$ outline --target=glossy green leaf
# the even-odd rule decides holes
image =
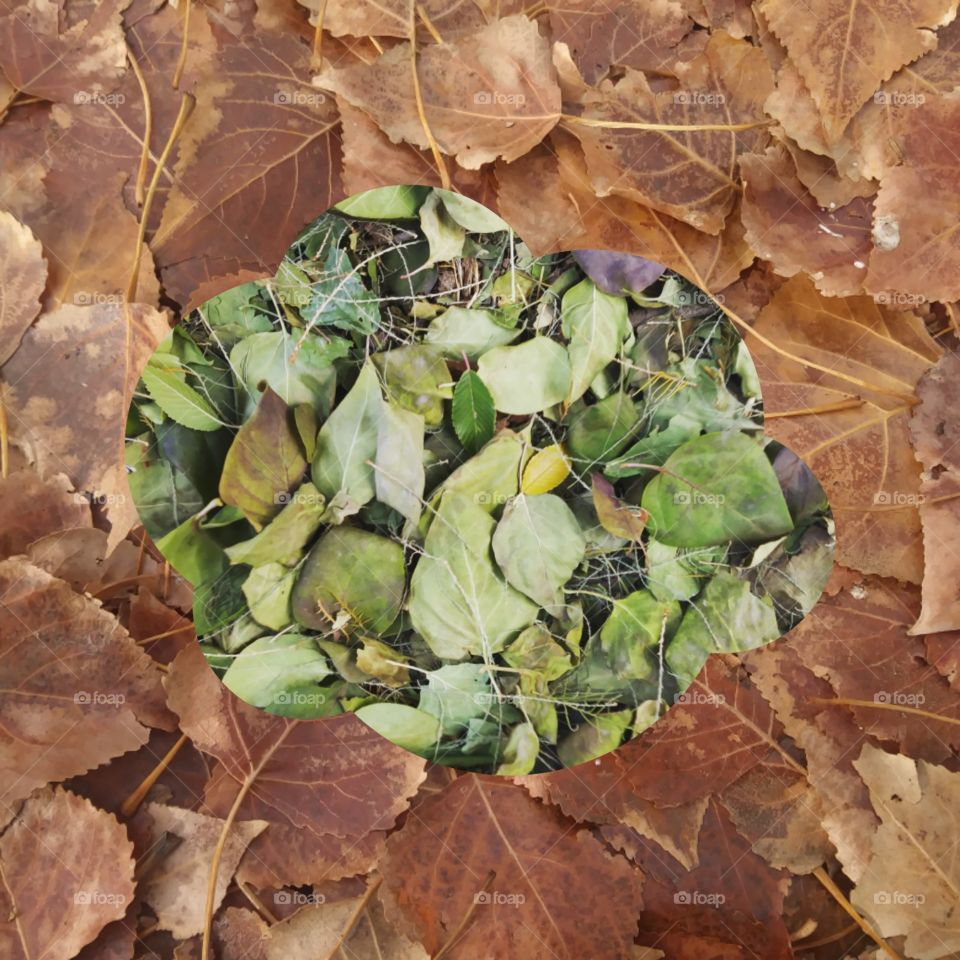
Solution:
[[[461,376],[454,390],[452,405],[452,421],[456,434],[468,452],[474,453],[493,437],[496,416],[493,399],[480,377],[474,371],[466,371]]]
[[[255,527],[260,527],[279,513],[286,501],[286,496],[302,479],[307,466],[293,421],[292,412],[277,394],[268,387],[262,395],[253,415],[238,431],[228,451],[219,485],[220,498],[225,504],[239,507]]]
[[[663,470],[645,488],[641,503],[649,513],[653,536],[669,545],[688,547],[708,546],[730,542],[754,544],[777,538],[792,530],[792,520],[775,473],[761,446],[753,439],[741,432],[710,433],[686,442],[667,459]]]
[[[435,189],[434,193],[442,202],[448,213],[457,223],[470,232],[487,233],[506,231],[510,229],[507,223],[495,213],[482,204],[464,195],[441,189]]]
[[[522,415],[536,413],[564,400],[570,388],[571,376],[570,363],[566,352],[560,344],[543,336],[537,336],[519,345],[495,347],[479,358],[477,372],[493,397],[496,409],[504,413]]]
[[[411,186],[387,186],[368,190],[347,199],[336,205],[334,209],[349,216],[370,219],[406,219],[415,218],[420,207],[429,192],[429,187]]]
[[[141,375],[144,384],[154,400],[168,416],[184,426],[201,431],[217,431],[222,425],[215,411],[204,397],[185,382],[182,368],[172,369],[167,365],[152,358]]]
[[[441,729],[438,720],[429,714],[404,704],[381,702],[367,705],[356,711],[356,715],[378,733],[394,743],[412,752],[429,758],[440,737]]]
[[[374,634],[387,630],[400,611],[406,581],[402,546],[393,540],[359,528],[344,526],[329,529],[312,548],[299,574],[292,596],[294,617],[301,625],[327,633],[340,614],[348,633],[358,628]]]
[[[495,569],[491,560],[491,545],[495,524],[494,519],[470,498],[454,492],[444,495],[412,577],[408,607],[414,627],[438,657],[447,660],[461,660],[468,655],[487,656],[500,650],[536,616],[537,606],[509,585]]]
[[[586,279],[567,290],[561,301],[561,319],[563,334],[569,338],[568,350],[570,360],[571,376],[566,402],[572,403],[584,394],[594,379],[618,354],[629,330],[627,304],[625,298],[604,293],[591,280]]]
[[[544,607],[556,606],[563,603],[563,587],[584,557],[586,544],[576,519],[564,501],[554,494],[530,495],[520,494],[507,503],[492,539],[493,552],[501,571],[512,586]]]

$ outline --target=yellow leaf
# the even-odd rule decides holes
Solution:
[[[527,464],[523,474],[521,489],[522,493],[530,495],[543,494],[553,489],[563,482],[570,473],[570,464],[560,445],[553,444],[537,452]]]

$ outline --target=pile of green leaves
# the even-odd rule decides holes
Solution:
[[[797,622],[816,600],[829,573],[834,537],[823,492],[803,463],[762,436],[759,385],[748,352],[715,304],[681,278],[637,257],[593,251],[534,257],[499,218],[475,202],[437,189],[404,187],[370,191],[327,213],[298,238],[272,281],[242,285],[207,302],[170,335],[148,363],[129,413],[127,459],[130,483],[145,526],[167,559],[196,586],[195,621],[208,660],[234,694],[275,714],[314,719],[352,710],[392,741],[437,762],[514,776],[584,762],[611,750],[655,721],[692,681],[711,652],[745,650],[774,639]]]

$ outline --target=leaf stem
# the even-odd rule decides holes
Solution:
[[[338,952],[352,932],[360,918],[373,896],[379,888],[382,882],[382,876],[378,876],[368,886],[363,896],[350,916],[332,948],[326,955],[325,960],[333,960]]]
[[[144,129],[141,155],[135,185],[135,201],[139,207],[143,207],[146,180],[153,124],[151,99],[144,75],[128,45],[127,50],[127,58],[141,90],[144,104]]]
[[[561,114],[560,119],[562,123],[586,126],[607,129],[627,129],[658,132],[711,131],[724,131],[735,132],[769,126],[774,121],[766,120],[735,124],[724,123],[704,124],[673,124],[609,120],[575,115]]]
[[[172,82],[173,88],[178,90],[181,82],[183,72],[185,65],[187,53],[192,0],[184,0],[185,5],[181,49]]]
[[[912,714],[928,718],[940,722],[956,725],[960,725],[960,718],[948,717],[915,707],[900,704],[848,698],[810,698],[810,702],[828,705],[840,705],[879,709]]]
[[[138,786],[123,802],[120,808],[121,814],[125,817],[130,817],[136,812],[146,795],[188,740],[187,735],[183,733],[180,737],[153,769]]]
[[[413,86],[418,117],[425,134],[439,174],[442,189],[449,190],[451,185],[450,178],[444,160],[429,124],[425,111],[417,68],[417,61],[415,4],[412,2],[410,22],[411,68]]]
[[[469,923],[480,901],[479,897],[475,896],[473,902],[463,916],[460,922],[448,939],[433,956],[432,960],[440,960],[450,950]],[[488,873],[487,877],[479,893],[486,893],[496,876],[496,873],[492,868]]]
[[[832,879],[821,866],[814,869],[813,874],[838,904],[877,945],[893,960],[904,960],[901,956],[877,933],[869,922],[859,914]]]

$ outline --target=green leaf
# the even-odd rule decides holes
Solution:
[[[563,333],[569,340],[568,350],[570,359],[571,375],[566,403],[572,403],[584,394],[593,380],[618,354],[629,330],[627,303],[623,297],[611,296],[599,290],[591,280],[585,279],[568,290],[563,296],[561,304],[561,321]]]
[[[790,531],[793,524],[774,470],[760,445],[744,433],[709,433],[684,443],[665,462],[664,471],[651,480],[643,492],[642,505],[649,512],[652,535],[667,545],[686,547],[708,546],[731,542],[754,544],[777,538]]]
[[[205,398],[184,381],[182,367],[174,370],[156,363],[152,359],[141,375],[143,382],[153,399],[169,417],[186,427],[201,431],[215,431],[221,428],[221,424],[215,412]]]
[[[454,390],[452,406],[452,422],[456,433],[467,452],[474,453],[492,438],[494,431],[496,414],[492,397],[481,379],[475,372],[468,370],[461,375]]]
[[[613,479],[642,475],[651,475],[655,472],[648,467],[662,466],[669,456],[675,452],[682,444],[700,434],[700,425],[698,421],[690,419],[681,414],[672,418],[665,429],[653,431],[639,440],[614,460],[608,462],[604,468],[604,474]]]
[[[454,192],[435,188],[433,194],[439,197],[450,216],[459,224],[468,231],[478,233],[494,233],[510,230],[508,224],[484,205],[465,196]]]
[[[333,361],[346,355],[350,347],[349,342],[337,336],[326,341],[317,335],[309,334],[297,350],[298,339],[285,331],[274,331],[267,333],[258,333],[246,338],[235,345],[230,354],[230,361],[245,397],[244,417],[249,416],[259,396],[259,386],[265,382],[288,405],[310,404],[323,418],[328,415],[333,403],[337,377]]]
[[[227,559],[221,546],[207,533],[200,528],[194,517],[185,521],[158,541],[156,545],[165,559],[176,569],[178,573],[195,586],[207,581],[215,580],[227,568]]]
[[[220,576],[202,583],[195,588],[192,610],[195,627],[198,637],[206,637],[224,630],[243,616],[247,609],[247,603],[242,591],[242,585],[249,573],[249,567],[239,565],[230,567]]]
[[[457,736],[462,733],[471,719],[483,717],[489,713],[490,695],[490,674],[483,664],[464,663],[446,665],[427,673],[427,683],[420,688],[419,708],[439,720],[443,735]]]
[[[127,476],[131,493],[141,521],[151,538],[157,541],[203,508],[204,501],[190,479],[164,459],[148,460],[143,455],[143,447],[139,444],[129,444],[125,458],[128,466],[134,469]]]
[[[291,595],[296,577],[295,571],[275,562],[256,567],[250,573],[242,587],[252,617],[262,625],[276,631],[282,630],[292,622]]]
[[[320,525],[325,506],[325,499],[308,480],[287,497],[280,513],[254,537],[225,548],[225,552],[231,563],[243,563],[256,566],[274,562],[292,566],[298,562],[306,546]]]
[[[375,731],[392,742],[414,753],[429,758],[441,735],[440,725],[436,718],[420,710],[403,704],[381,702],[367,705],[356,711],[356,715]]]
[[[647,679],[654,675],[654,663],[648,656],[649,652],[657,650],[662,635],[666,642],[680,623],[682,609],[676,601],[659,601],[648,590],[637,590],[623,598],[613,600],[613,609],[602,627],[600,634],[601,644],[615,673],[626,679]]]
[[[424,417],[386,402],[381,411],[376,452],[375,487],[377,499],[398,512],[415,526],[422,514],[425,483],[425,472],[423,462],[424,440]]]
[[[410,682],[410,671],[402,664],[408,659],[384,642],[364,636],[362,649],[357,653],[356,667],[372,678],[388,687],[397,688],[408,686]]]
[[[780,633],[772,603],[767,599],[761,599],[751,592],[749,583],[729,573],[722,572],[716,575],[707,585],[698,601],[687,608],[680,626],[668,647],[666,659],[670,670],[676,678],[681,692],[696,678],[711,652],[731,652],[752,649],[778,638]]]
[[[273,330],[273,325],[269,317],[257,308],[253,302],[257,297],[261,289],[261,284],[255,281],[238,285],[208,300],[197,313],[201,316],[206,325],[213,330],[221,343],[228,349],[237,341],[253,333]]]
[[[300,572],[292,596],[294,617],[301,625],[327,633],[340,613],[345,620],[343,628],[350,632],[357,628],[376,634],[387,630],[400,612],[406,581],[402,546],[385,537],[354,527],[343,526],[329,529],[311,550]]]
[[[428,427],[438,427],[443,419],[443,400],[452,397],[452,378],[440,348],[430,344],[419,343],[409,346],[396,348],[375,354],[370,358],[382,375],[386,396],[402,408],[421,415]]]
[[[646,528],[648,516],[645,510],[623,501],[617,497],[613,486],[600,474],[594,473],[591,480],[593,503],[597,517],[604,530],[616,537],[631,541],[640,541]]]
[[[478,374],[491,393],[496,409],[507,414],[524,415],[539,412],[564,400],[570,390],[571,370],[567,353],[559,343],[544,336],[535,336],[530,340],[515,346],[496,347],[483,354],[478,360]]]
[[[504,776],[521,776],[531,773],[535,766],[539,752],[540,742],[536,731],[531,723],[526,722],[517,725],[511,731],[503,752],[504,762],[499,765],[496,771],[497,775]]]
[[[438,191],[434,190],[423,203],[419,211],[421,231],[428,241],[430,251],[427,263],[431,265],[438,262],[453,260],[462,256],[467,232],[448,212],[443,203]]]
[[[266,636],[252,642],[235,658],[223,676],[223,683],[229,690],[245,702],[274,714],[301,719],[310,719],[339,712],[335,699],[331,704],[326,692],[317,683],[331,676],[329,664],[317,647],[314,638],[294,633],[288,633],[278,636]]]
[[[726,430],[761,430],[761,425],[747,415],[742,403],[725,385],[716,361],[687,357],[678,363],[667,367],[665,371],[669,378],[650,400],[650,420],[653,427],[665,429],[675,417],[682,416],[685,423],[696,422],[699,426],[698,432],[716,432]]]
[[[353,513],[375,496],[375,475],[371,462],[375,460],[380,419],[382,414],[383,403],[376,371],[370,363],[364,365],[351,389],[335,408],[320,430],[312,470],[313,483],[330,503],[340,494],[338,502],[343,505],[337,520]]]
[[[571,670],[572,665],[569,653],[554,639],[549,630],[541,624],[534,624],[527,628],[503,653],[504,660],[512,667],[522,671],[535,673],[548,682],[558,679]]]
[[[510,585],[546,608],[563,604],[563,587],[585,555],[586,543],[575,517],[564,501],[553,494],[532,495],[519,494],[507,504],[492,539],[493,552],[499,566]]]
[[[253,415],[238,431],[227,454],[219,486],[220,497],[224,504],[238,506],[254,526],[259,528],[280,512],[290,490],[300,483],[307,466],[293,421],[292,413],[282,399],[268,387],[264,392]]]
[[[567,444],[573,457],[588,469],[597,464],[605,463],[615,457],[628,441],[639,419],[635,404],[627,394],[618,391],[598,402],[586,407],[571,419],[567,437]]]
[[[558,756],[565,767],[572,767],[595,759],[617,748],[620,744],[633,719],[634,711],[630,709],[588,718],[577,730],[567,735],[559,744],[557,750]]]
[[[461,359],[464,353],[472,362],[492,348],[509,344],[521,334],[521,329],[505,327],[496,320],[498,313],[494,310],[451,306],[432,320],[425,334],[425,341],[441,348],[445,356],[451,359]]]
[[[322,264],[322,271],[312,284],[312,299],[299,312],[309,328],[328,326],[363,335],[369,335],[380,327],[380,306],[377,294],[365,284],[359,267],[354,266],[346,250],[332,242],[327,245]]]
[[[415,218],[430,188],[418,186],[389,186],[371,189],[355,195],[334,206],[335,210],[352,217],[380,220],[407,219]]]
[[[408,608],[414,627],[438,657],[453,661],[462,660],[468,655],[487,656],[500,650],[521,630],[532,622],[537,612],[537,606],[509,585],[496,571],[490,558],[495,521],[471,499],[449,491],[444,496],[424,544],[424,549],[412,576]]]

